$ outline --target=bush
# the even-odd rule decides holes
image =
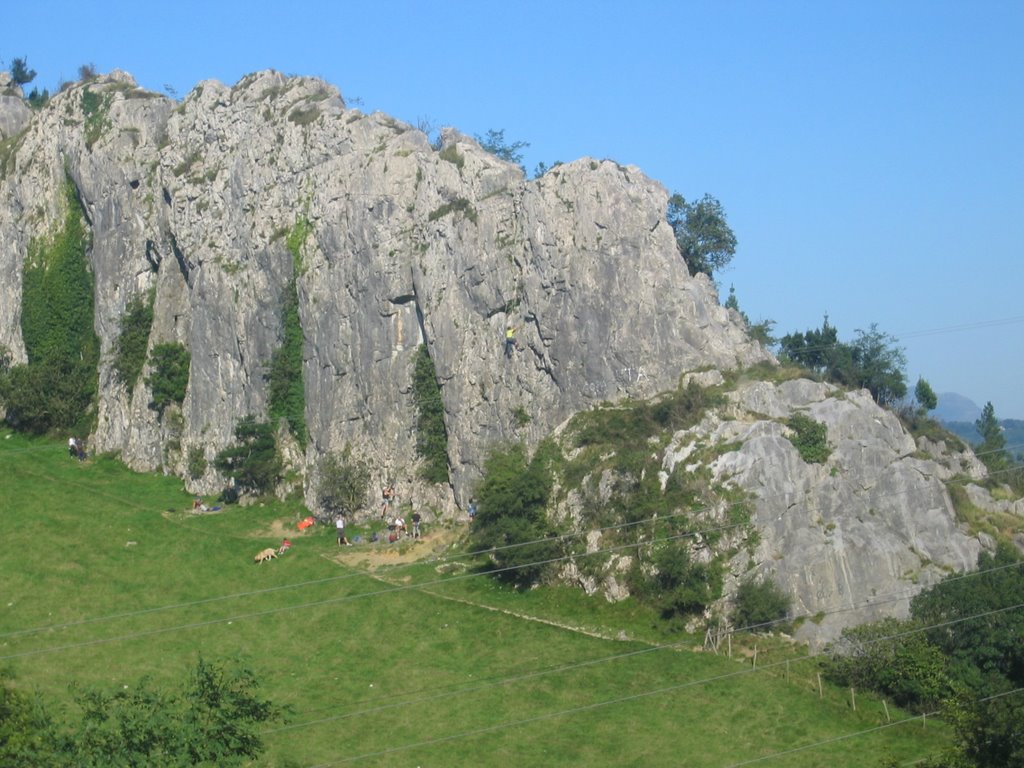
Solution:
[[[631,594],[659,608],[663,618],[668,619],[677,616],[685,616],[702,611],[722,595],[722,567],[718,562],[701,563],[694,560],[686,545],[677,541],[669,541],[658,545],[651,554],[649,565],[654,566],[652,571],[645,571],[638,556],[629,575],[628,583]]]
[[[914,623],[891,618],[845,630],[840,639],[827,649],[827,658],[823,665],[826,675],[838,684],[878,692],[891,698],[894,703],[918,712],[931,710],[953,693],[953,684],[947,672],[947,660],[939,649],[930,643]]]
[[[420,472],[422,478],[430,482],[439,483],[448,482],[448,438],[444,420],[444,410],[440,387],[437,381],[436,369],[427,349],[426,345],[420,345],[415,356],[413,379],[413,396],[418,415],[417,422],[416,449],[419,456],[425,460]]]
[[[735,608],[733,614],[733,624],[736,628],[749,631],[769,631],[776,626],[779,620],[787,617],[790,606],[790,598],[773,581],[748,579],[739,584],[735,597]]]
[[[267,422],[256,422],[252,414],[244,417],[237,423],[235,431],[236,442],[218,453],[214,462],[215,468],[234,479],[237,488],[259,495],[271,492],[281,479],[283,466],[277,449],[272,426]]]
[[[506,449],[493,451],[485,461],[484,476],[474,494],[479,508],[472,529],[472,546],[477,549],[488,550],[495,578],[522,588],[526,588],[544,580],[552,568],[551,560],[559,556],[561,551],[557,541],[550,538],[546,509],[552,487],[551,457],[547,446],[541,446],[529,462],[523,445],[515,445]]]
[[[319,478],[316,495],[317,502],[330,517],[339,514],[349,516],[361,507],[366,498],[370,477],[369,467],[364,461],[351,458],[350,451],[346,450],[342,455],[330,454],[325,455],[319,464]]]
[[[790,438],[791,442],[798,451],[805,462],[810,463],[824,463],[828,458],[831,452],[827,440],[827,429],[825,425],[812,419],[803,413],[796,413],[785,423],[796,435]]]
[[[173,342],[154,345],[150,360],[151,375],[145,381],[151,389],[152,397],[149,407],[159,412],[162,417],[166,407],[172,403],[181,404],[184,399],[189,379],[190,353],[182,343]]]
[[[201,478],[206,472],[208,465],[203,449],[198,447],[191,447],[188,453],[187,470],[190,478],[195,479]]]

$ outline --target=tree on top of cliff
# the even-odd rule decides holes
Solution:
[[[712,278],[714,272],[723,269],[733,258],[738,241],[727,223],[724,210],[720,202],[709,194],[694,203],[688,203],[682,195],[676,193],[669,199],[667,219],[675,234],[677,244],[692,276],[702,272]]]
[[[9,71],[11,75],[12,81],[15,85],[20,86],[30,83],[36,76],[36,71],[28,68],[27,61],[27,57],[14,58],[11,63]]]

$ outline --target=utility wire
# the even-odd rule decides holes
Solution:
[[[335,761],[318,764],[312,768],[325,768],[382,756],[417,748],[430,746],[494,732],[542,721],[616,705],[744,675],[781,666],[789,662],[785,660],[764,665],[760,667],[740,670],[697,680],[684,682],[579,706],[567,708],[512,721],[505,722],[435,738],[396,746],[381,750],[359,754]],[[883,639],[897,639],[903,636],[954,625],[966,621],[989,616],[1024,607],[1024,602],[1014,605],[948,621],[895,634]]]
[[[660,644],[640,649],[525,673],[476,683],[471,686],[429,695],[423,698],[410,699],[401,694],[389,698],[402,698],[397,702],[381,704],[379,699],[373,701],[371,708],[269,729],[266,733],[285,731],[405,706],[412,706],[453,696],[577,669],[636,657],[659,651],[676,649],[692,641],[688,639],[676,643]],[[856,605],[832,608],[826,611],[816,612],[813,617],[835,615],[903,600],[914,595],[904,592],[880,596],[887,599],[872,599]],[[765,629],[780,624],[786,624],[802,619],[811,619],[813,614],[787,616],[771,621],[726,629],[721,634],[725,636]],[[1017,562],[980,571],[975,571],[945,580],[943,584],[1020,567],[1024,562]],[[869,644],[902,636],[897,634],[864,641]],[[314,710],[308,710],[301,714],[310,714],[327,709],[322,707]],[[910,632],[922,631],[915,627]],[[803,661],[813,657],[806,657],[797,661]]]
[[[165,611],[187,608],[211,603],[248,597],[369,576],[367,572],[357,571],[337,576],[300,582],[257,590],[218,596],[73,621],[16,630],[0,634],[1,639],[122,619]],[[750,523],[737,523],[719,527],[689,531],[662,538],[655,537],[645,542],[633,542],[583,553],[572,553],[556,558],[526,563],[412,585],[329,600],[328,602],[341,601],[406,589],[435,585],[449,581],[484,575],[492,575],[525,567],[546,565],[573,559],[587,557],[687,538],[712,534],[750,525]],[[463,553],[455,553],[430,562],[442,564],[483,555],[546,542],[555,542],[585,536],[589,530],[565,534]],[[715,510],[714,504],[700,509],[654,516],[637,521],[609,526],[593,530],[603,532],[666,520],[677,517],[697,515]],[[192,628],[264,614],[259,612],[196,624],[180,625],[184,628]],[[281,611],[324,604],[324,600],[279,608],[271,611]],[[746,502],[736,502],[725,507],[741,506]],[[422,563],[412,563],[398,568],[414,567]],[[96,496],[115,498],[97,491]],[[137,509],[145,511],[149,508],[138,504]],[[13,657],[0,656],[0,660]]]
[[[772,753],[738,763],[732,764],[726,768],[738,768],[792,754],[825,745],[865,735],[889,728],[920,720],[940,714],[937,710],[894,722],[855,732],[806,744],[786,750]],[[974,703],[983,703],[1024,692],[1024,688],[1018,688],[1013,690],[977,699]]]

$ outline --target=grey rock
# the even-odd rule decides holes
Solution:
[[[247,76],[231,88],[214,81],[202,82],[179,103],[139,89],[128,75],[118,72],[66,88],[32,119],[12,158],[18,172],[0,182],[0,269],[19,276],[30,238],[46,236],[60,219],[60,186],[66,168],[87,210],[93,245],[90,255],[96,282],[96,327],[103,349],[98,427],[92,439],[98,450],[116,451],[134,468],[182,473],[188,451],[201,450],[208,460],[232,440],[235,422],[245,414],[266,415],[268,362],[282,339],[281,302],[294,268],[287,235],[301,218],[312,226],[302,248],[297,283],[303,336],[308,443],[303,460],[308,502],[315,463],[327,452],[348,448],[374,466],[376,481],[401,481],[417,499],[453,513],[455,501],[464,501],[490,447],[505,440],[537,441],[573,412],[606,399],[647,396],[676,384],[680,371],[708,366],[731,368],[771,358],[728,315],[707,278],[690,279],[665,218],[667,191],[635,168],[584,158],[527,182],[518,166],[499,160],[456,131],[446,128],[438,152],[423,133],[389,116],[348,109],[336,88],[316,79],[287,77],[270,70]],[[152,288],[156,295],[150,344],[178,340],[193,353],[189,385],[178,423],[173,428],[151,411],[145,377],[130,393],[115,379],[110,362],[122,314],[131,298]],[[417,480],[411,373],[413,357],[419,344],[427,344],[440,380],[449,440],[451,488],[427,486]],[[20,277],[0,286],[0,341],[24,360],[19,327]],[[517,325],[519,350],[507,361],[502,354],[505,324]],[[213,492],[224,480],[211,470],[188,487]],[[102,98],[102,121],[85,114],[85,95]]]

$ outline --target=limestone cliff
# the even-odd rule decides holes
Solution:
[[[675,384],[681,371],[704,366],[730,368],[769,358],[720,307],[712,284],[688,276],[665,218],[667,192],[636,168],[583,158],[528,182],[518,167],[498,159],[450,128],[435,148],[424,133],[390,117],[348,109],[335,88],[317,79],[286,77],[269,71],[248,76],[232,87],[202,82],[180,104],[139,88],[121,72],[66,88],[7,141],[0,190],[0,274],[0,343],[24,360],[19,320],[21,266],[32,238],[44,238],[59,219],[62,181],[69,175],[88,215],[97,300],[95,323],[104,351],[94,448],[118,452],[131,467],[182,472],[187,452],[199,447],[209,460],[232,439],[235,422],[244,414],[266,415],[268,362],[281,341],[283,293],[295,274],[304,344],[303,371],[309,439],[303,462],[311,469],[322,452],[348,447],[371,462],[379,480],[393,479],[445,509],[453,497],[416,484],[410,364],[418,344],[427,344],[442,387],[454,498],[463,498],[490,445],[514,438],[532,442],[570,414],[597,401],[648,395]],[[155,288],[155,318],[149,343],[180,341],[192,351],[190,377],[181,417],[159,419],[143,377],[129,393],[113,373],[110,354],[127,304]],[[520,350],[509,360],[502,355],[505,325],[516,326]],[[300,224],[307,229],[296,264],[287,237]],[[224,481],[210,471],[192,487],[210,491]]]
[[[200,83],[180,103],[141,89],[121,71],[69,86],[35,112],[8,88],[0,96],[0,342],[18,362],[26,360],[20,325],[23,265],[33,242],[47,238],[62,219],[63,188],[69,178],[86,213],[95,286],[95,326],[103,351],[93,449],[117,452],[133,468],[185,474],[186,456],[198,450],[209,461],[230,442],[240,417],[267,415],[269,364],[284,337],[284,307],[289,290],[297,293],[308,443],[290,448],[310,503],[318,458],[348,448],[373,466],[373,484],[396,481],[403,498],[443,516],[458,513],[491,447],[515,439],[534,445],[572,415],[601,402],[648,397],[676,386],[687,371],[737,371],[772,357],[748,338],[740,321],[719,305],[715,288],[704,276],[690,277],[666,221],[667,191],[636,168],[587,157],[555,168],[533,180],[451,128],[433,146],[425,133],[386,115],[349,109],[334,86],[268,71],[247,76],[231,88],[214,81]],[[938,462],[922,459],[896,419],[862,395],[807,382],[760,383],[735,388],[730,407],[675,435],[662,457],[667,475],[699,444],[725,446],[709,465],[717,483],[741,489],[755,497],[752,521],[760,536],[732,542],[745,550],[730,564],[730,583],[750,572],[766,573],[794,595],[798,611],[826,613],[818,637],[871,615],[830,611],[904,590],[877,610],[898,612],[913,592],[945,571],[971,567],[981,543],[958,529]],[[129,391],[112,368],[113,349],[129,302],[152,292],[155,310],[148,345],[180,341],[192,354],[183,406],[162,415],[153,408],[145,375]],[[429,350],[440,384],[451,469],[449,486],[417,481],[412,362],[421,343]],[[824,465],[802,463],[779,420],[799,410],[826,424],[834,456]],[[211,469],[188,482],[191,490],[214,492],[225,480]],[[504,357],[504,328],[514,325],[520,349]],[[572,518],[574,502],[571,496],[561,514]]]

